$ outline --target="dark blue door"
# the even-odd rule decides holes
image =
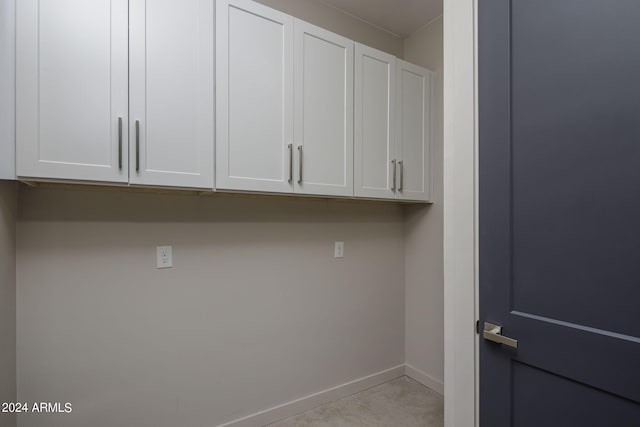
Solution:
[[[480,421],[482,427],[574,426],[623,427],[640,426],[640,0],[478,0],[479,109],[479,224],[480,330],[486,322],[502,327],[502,335],[518,340],[517,348],[480,338]]]

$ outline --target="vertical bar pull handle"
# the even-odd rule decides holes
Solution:
[[[123,143],[122,134],[122,117],[118,117],[118,166],[119,170],[122,170],[123,163],[122,148],[122,141]]]
[[[298,148],[299,156],[299,175],[298,184],[302,184],[303,178],[303,146],[299,144]]]
[[[289,158],[289,175],[288,182],[292,184],[293,178],[293,144],[288,144]]]
[[[136,148],[135,146],[136,158],[136,172],[139,172],[140,168],[140,128],[139,124],[140,124],[139,120],[135,120],[135,140]]]
[[[404,170],[403,161],[398,161],[398,164],[400,168],[400,179],[398,189],[398,191],[402,191],[403,189],[403,180]]]
[[[392,186],[391,191],[395,192],[396,190],[396,161],[395,159],[391,161],[392,167]]]

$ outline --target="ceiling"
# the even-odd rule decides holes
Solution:
[[[402,38],[407,37],[425,24],[442,14],[442,0],[320,0],[325,3],[387,31]]]

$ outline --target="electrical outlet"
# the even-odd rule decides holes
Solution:
[[[334,253],[334,258],[344,258],[344,242],[335,242]]]
[[[172,246],[157,246],[157,269],[169,268],[173,267],[172,258]]]

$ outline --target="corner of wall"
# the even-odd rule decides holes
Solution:
[[[0,347],[0,402],[15,402],[17,398],[16,351],[16,229],[17,207],[17,183],[13,181],[0,181],[0,336],[2,340]],[[0,424],[9,427],[15,427],[17,422],[15,414],[2,413],[0,417]]]
[[[406,328],[405,335],[406,374],[429,387],[441,393],[444,389],[444,312],[443,207],[443,95],[442,89],[443,51],[442,15],[416,31],[404,40],[404,50],[405,60],[429,69],[436,73],[436,103],[433,154],[434,204],[429,206],[410,206],[405,209],[405,268]]]

